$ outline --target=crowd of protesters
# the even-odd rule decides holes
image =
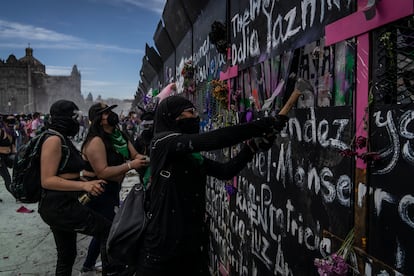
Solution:
[[[34,113],[25,115],[23,114],[16,115],[12,114],[0,114],[0,175],[4,182],[7,189],[10,191],[11,177],[9,170],[13,165],[15,153],[19,150],[20,147],[26,143],[37,134],[43,131],[45,116],[35,111]]]
[[[31,138],[43,131],[45,122],[48,118],[49,114],[45,114],[37,112],[26,114],[0,114],[0,128],[7,131],[13,138],[15,142],[16,150],[18,150],[21,145],[26,143]],[[120,124],[121,128],[129,137],[133,142],[140,135],[142,128],[140,125],[141,121],[137,113],[133,111],[130,111],[127,116],[120,114]],[[73,137],[74,141],[80,143],[84,141],[89,127],[89,118],[86,116],[80,116],[79,121],[80,126],[78,134]]]
[[[42,131],[44,124],[45,116],[38,112],[35,112],[31,114],[20,114],[16,115],[12,114],[0,114],[0,128],[7,131],[9,135],[13,138],[17,150],[21,145],[25,143],[31,138]]]
[[[51,126],[53,117],[51,114],[43,114],[39,112],[35,112],[30,114],[0,114],[0,176],[4,181],[7,189],[11,183],[11,169],[13,165],[12,156],[18,151],[20,147]],[[140,140],[141,129],[145,129],[141,124],[140,114],[132,111],[126,115],[120,114],[117,124],[119,128],[125,135],[125,139],[130,141],[131,148],[135,146],[136,141]],[[80,110],[76,119],[79,124],[79,131],[75,130],[76,134],[72,132],[68,137],[74,144],[79,146],[83,144],[88,140],[91,124],[94,120],[88,116],[83,116]],[[100,252],[99,245],[98,250],[93,261],[93,265]],[[60,264],[57,264],[57,271],[61,270]],[[82,272],[93,271],[92,270],[82,270]],[[108,187],[107,191],[111,190]],[[102,195],[102,200],[105,198]],[[101,105],[99,103],[95,105]],[[111,185],[105,185],[109,187]],[[96,237],[99,238],[98,234]],[[71,265],[68,269],[70,270]]]
[[[13,164],[12,158],[19,148],[45,129],[45,123],[49,118],[49,114],[44,114],[40,112],[35,112],[27,114],[12,114],[0,113],[0,176],[5,182],[7,188],[11,181],[10,173],[7,168],[11,168]],[[131,141],[138,141],[143,128],[139,116],[136,112],[132,111],[125,115],[120,114],[120,127],[124,133],[126,133]],[[86,137],[90,123],[88,116],[82,116],[84,115],[78,117],[79,125],[79,132],[72,138],[74,142],[79,144],[83,143]]]

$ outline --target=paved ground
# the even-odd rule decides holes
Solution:
[[[54,275],[56,256],[55,246],[52,233],[47,225],[41,220],[40,216],[37,212],[37,204],[18,204],[5,188],[3,179],[0,176],[0,198],[3,202],[0,203],[0,276],[31,275],[41,276]],[[81,266],[85,257],[90,239],[90,237],[82,235],[78,235],[78,253],[72,275],[79,275]],[[122,199],[136,180],[137,176],[128,176],[123,184],[123,189],[121,194]],[[34,211],[31,213],[20,213],[16,211],[22,206]]]

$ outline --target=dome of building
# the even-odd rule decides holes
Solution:
[[[34,59],[33,53],[33,49],[29,47],[27,48],[26,49],[26,55],[22,58],[19,59],[19,62],[25,64],[29,64],[31,65],[44,67],[44,66],[40,61],[35,58]]]

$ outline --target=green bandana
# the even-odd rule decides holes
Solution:
[[[129,158],[129,153],[128,146],[127,142],[122,135],[121,131],[119,129],[115,129],[111,135],[110,136],[111,141],[116,151],[121,154],[121,155],[127,159]]]
[[[147,184],[148,184],[151,178],[151,167],[147,167],[147,168],[144,174],[143,179],[144,188],[147,188]]]
[[[203,157],[200,153],[196,152],[198,153],[193,153],[191,154],[194,159],[196,159],[200,166],[201,165],[202,165],[204,161]]]

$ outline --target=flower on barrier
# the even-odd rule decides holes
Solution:
[[[211,80],[210,83],[210,85],[212,89],[212,94],[216,101],[225,106],[228,104],[228,89],[227,85],[224,81],[220,80]]]
[[[354,151],[350,149],[343,149],[345,150],[340,150],[339,152],[342,156],[349,157],[357,155],[357,152]]]
[[[362,159],[365,163],[381,160],[381,155],[377,152],[367,152],[357,156]]]
[[[324,276],[336,276],[347,275],[348,271],[348,265],[342,256],[340,256],[335,253],[326,258],[322,259],[315,259],[314,263],[318,270],[319,275]]]
[[[190,60],[186,62],[185,63],[183,68],[181,71],[181,75],[182,75],[184,79],[183,86],[184,92],[192,94],[194,94],[195,90],[195,82],[194,77],[195,69],[193,65],[191,60]]]
[[[351,252],[353,252],[354,232],[353,228],[347,235],[339,250],[336,252],[326,257],[321,259],[319,258],[315,258],[314,263],[318,270],[319,275],[324,276],[343,276],[348,275],[348,273],[350,266],[347,262],[348,257]]]
[[[235,194],[236,192],[237,194],[237,188],[232,185],[225,185],[225,189],[228,195],[231,196]]]
[[[184,66],[181,71],[181,75],[185,78],[193,78],[194,76],[195,69],[193,65],[191,60],[190,60],[186,62],[185,62]]]
[[[362,136],[358,136],[356,139],[355,144],[356,148],[361,149],[367,146],[367,142],[368,142],[367,138]]]
[[[357,138],[352,140],[351,147],[343,150],[339,150],[340,155],[344,156],[345,157],[351,157],[355,156],[360,159],[364,161],[362,162],[368,163],[377,161],[382,159],[381,154],[377,152],[369,152],[359,153],[355,150],[352,148],[361,149],[367,146],[368,142],[367,138],[362,136],[358,136]]]

